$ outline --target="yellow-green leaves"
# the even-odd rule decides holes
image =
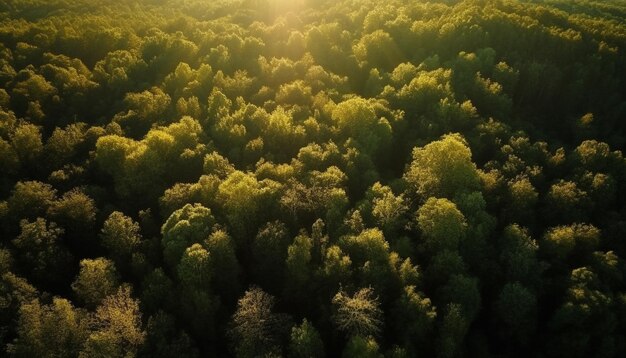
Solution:
[[[456,250],[465,233],[467,225],[463,214],[459,211],[454,203],[446,199],[429,198],[426,202],[417,212],[417,222],[421,232],[425,244],[429,251],[436,252],[447,249],[450,250]]]
[[[99,258],[95,259],[85,259],[80,261],[80,272],[76,279],[71,286],[73,290],[79,298],[87,307],[94,308],[107,296],[114,293],[118,285],[118,277],[113,262],[104,258]]]
[[[166,221],[161,230],[163,237],[162,244],[164,248],[164,257],[166,262],[172,267],[176,267],[182,255],[191,244],[200,242],[208,237],[215,222],[215,220],[210,209],[206,208],[199,204],[187,204],[182,208],[174,212]]]
[[[354,97],[338,104],[332,112],[332,118],[343,137],[352,138],[357,141],[360,147],[364,149],[364,152],[370,155],[378,154],[378,150],[388,145],[392,135],[391,127],[387,119],[378,117],[371,103],[364,99],[359,97]]]
[[[472,161],[472,153],[461,135],[457,134],[444,135],[441,140],[432,142],[422,147],[414,148],[412,155],[413,159],[404,176],[408,184],[411,193],[417,194],[423,198],[434,197],[452,198],[463,192],[475,191],[481,188],[476,166]]]

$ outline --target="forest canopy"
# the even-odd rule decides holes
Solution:
[[[0,355],[15,357],[454,357],[471,356],[626,357],[626,146],[626,2],[619,0],[219,0],[5,0],[0,2]]]

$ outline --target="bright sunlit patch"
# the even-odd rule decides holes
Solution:
[[[269,4],[272,10],[279,12],[283,12],[296,11],[304,6],[304,0],[268,0]]]
[[[279,16],[291,12],[297,12],[305,7],[305,0],[250,0],[256,8],[263,11],[272,16]]]

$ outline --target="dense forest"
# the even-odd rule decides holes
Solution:
[[[626,345],[626,158],[626,2],[618,0],[141,0],[1,0],[0,5],[0,355],[19,357],[522,357],[625,357]]]

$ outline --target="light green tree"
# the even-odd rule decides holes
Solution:
[[[289,347],[290,356],[301,358],[316,357],[324,357],[324,345],[318,332],[314,326],[305,318],[300,325],[297,325],[292,328]]]
[[[176,211],[170,216],[162,227],[161,232],[163,236],[162,243],[166,263],[172,267],[176,267],[182,255],[188,247],[195,243],[199,243],[208,237],[215,222],[211,210],[199,204],[188,204]]]
[[[412,161],[404,176],[411,194],[418,194],[424,199],[432,196],[453,199],[458,193],[480,190],[480,181],[476,166],[472,161],[472,154],[463,137],[457,133],[443,136],[440,140],[432,142],[422,147],[415,147],[412,154]]]
[[[466,232],[467,224],[465,218],[454,203],[446,199],[439,199],[430,197],[420,208],[417,212],[417,223],[422,235],[425,247],[431,252],[436,252],[447,249],[452,250],[458,249],[459,244]]]
[[[72,289],[81,301],[89,308],[96,308],[104,298],[115,292],[119,284],[118,276],[113,262],[104,258],[98,258],[96,259],[85,259],[81,260],[79,273],[72,285]]]

